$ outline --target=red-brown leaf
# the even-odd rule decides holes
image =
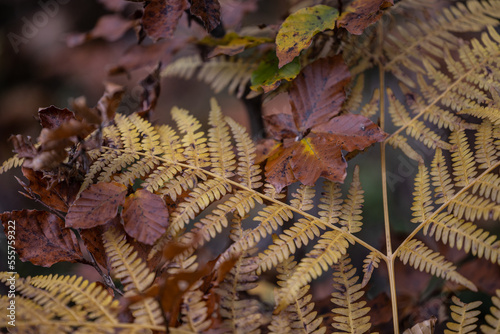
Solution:
[[[51,107],[41,108],[38,110],[38,114],[41,124],[43,128],[52,129],[58,128],[64,123],[72,119],[76,120],[73,112],[65,108],[64,109],[60,109],[54,106],[49,106]]]
[[[218,0],[192,0],[190,10],[191,14],[199,18],[204,24],[205,29],[210,32],[217,27],[220,23],[220,5]]]
[[[164,234],[169,221],[169,214],[165,203],[161,197],[150,192],[144,189],[140,189],[126,199],[122,216],[124,221],[124,227],[127,234],[135,238],[140,242],[151,245]]]
[[[66,217],[66,227],[85,229],[105,224],[116,216],[119,206],[124,204],[125,198],[127,191],[127,187],[121,184],[115,182],[107,183],[102,182],[90,186],[89,188],[82,192],[80,196],[70,208]]]
[[[365,28],[379,20],[383,13],[383,10],[393,5],[393,0],[354,0],[347,8],[337,21],[337,25],[346,29],[352,34],[358,35],[362,34]]]
[[[348,69],[341,56],[321,59],[305,67],[299,76],[295,79],[289,92],[291,102],[292,112],[297,129],[302,132],[326,121],[340,112],[342,104],[346,98],[345,87],[349,82],[351,77]]]
[[[8,236],[9,226],[13,226],[8,221],[15,221],[15,245],[13,245],[22,261],[29,261],[36,265],[47,267],[59,262],[86,262],[80,249],[78,240],[70,229],[64,227],[64,221],[57,216],[49,212],[34,210],[23,210],[8,212],[0,214],[1,221]]]
[[[171,37],[176,29],[178,22],[184,11],[189,7],[185,0],[153,0],[145,7],[142,22],[145,31],[148,36],[156,42],[160,39]]]

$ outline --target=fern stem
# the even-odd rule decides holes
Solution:
[[[482,174],[475,178],[472,182],[465,186],[452,197],[445,202],[431,215],[409,234],[406,239],[402,242],[396,250],[394,254],[397,254],[402,246],[411,240],[414,236],[440,213],[444,209],[453,201],[460,196],[470,188],[474,186],[477,182],[479,180],[483,177],[491,172],[500,166],[500,160],[493,165],[482,173]]]
[[[345,231],[342,229],[329,223],[323,221],[319,218],[278,200],[258,192],[254,189],[248,187],[237,182],[199,167],[186,164],[156,156],[155,158],[163,162],[176,165],[180,167],[199,171],[215,179],[219,179],[232,185],[237,188],[253,193],[265,200],[279,205],[285,207],[291,211],[322,224],[340,233],[349,235],[349,238],[369,250],[376,253],[380,258],[386,258],[386,255],[366,242],[350,233]],[[123,149],[107,147],[103,147],[104,149],[113,150],[124,153],[130,153],[128,149]],[[145,156],[148,156],[148,153],[133,151],[132,153]]]

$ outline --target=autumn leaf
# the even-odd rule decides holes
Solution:
[[[126,32],[134,26],[134,21],[128,20],[117,14],[113,14],[111,15],[105,15],[100,17],[94,28],[90,31],[86,33],[78,33],[69,35],[66,40],[68,47],[74,47],[82,44],[86,42],[97,38],[101,38],[111,42],[116,41],[122,37]]]
[[[282,24],[278,32],[276,39],[276,50],[280,68],[292,61],[295,57],[299,55],[301,51],[309,47],[312,41],[313,36],[320,32],[329,29],[335,28],[335,21],[338,16],[338,12],[335,8],[324,5],[315,5],[317,6],[303,8],[288,16]]]
[[[58,262],[80,262],[87,263],[80,249],[78,241],[73,232],[64,226],[64,221],[54,214],[45,211],[31,210],[23,210],[19,211],[6,212],[0,215],[4,230],[7,236],[11,226],[15,225],[15,249],[22,261],[29,261],[34,264],[45,267],[49,267]]]
[[[260,45],[264,43],[270,43],[274,40],[264,37],[242,36],[234,32],[232,32],[225,35],[221,38],[215,38],[211,36],[208,36],[197,42],[202,45],[206,45],[214,48],[208,53],[207,58],[214,57],[220,55],[225,55],[232,56],[238,54],[242,52],[246,49],[254,47]]]
[[[66,227],[85,229],[105,224],[116,216],[118,211],[119,206],[124,204],[127,191],[127,187],[121,184],[114,182],[109,183],[101,182],[90,186],[80,194],[80,196],[70,208],[66,217]]]
[[[220,23],[220,5],[218,0],[191,0],[190,13],[195,16],[199,18],[203,23],[206,30],[210,32],[216,28]]]
[[[352,34],[358,35],[362,34],[365,28],[379,20],[383,13],[383,10],[393,5],[393,0],[355,0],[349,5],[337,21],[337,25],[346,29]]]
[[[265,169],[268,181],[279,191],[284,187],[298,180],[306,185],[313,185],[319,177],[324,177],[332,181],[341,182],[345,179],[347,163],[341,150],[348,152],[362,150],[383,139],[387,136],[379,127],[363,116],[346,113],[339,115],[342,104],[346,98],[344,87],[348,84],[350,77],[348,70],[341,57],[321,59],[306,67],[293,83],[289,93],[291,108],[291,113],[278,113],[265,117],[269,134],[275,142],[274,146],[267,140],[265,144],[269,147],[274,147],[269,152]]]
[[[183,13],[188,7],[188,3],[184,0],[153,0],[148,3],[144,10],[142,21],[143,26],[146,33],[155,42],[161,39],[168,38],[172,36],[177,26],[179,20]]]
[[[72,119],[76,119],[74,112],[69,110],[65,108],[61,109],[54,106],[50,106],[45,108],[40,108],[38,111],[38,116],[41,124],[43,128],[52,129],[58,128],[64,123]]]
[[[275,89],[280,85],[282,80],[292,81],[299,73],[301,68],[298,58],[294,59],[289,63],[280,68],[278,66],[279,61],[274,52],[270,52],[266,58],[261,62],[256,70],[252,73],[251,82],[252,86],[250,88],[255,91],[259,91],[261,89],[266,93]]]
[[[151,245],[164,234],[168,225],[169,214],[165,203],[161,197],[152,193],[145,189],[139,189],[133,194],[127,197],[125,203],[122,215],[124,222],[124,226],[126,233],[143,243]]]

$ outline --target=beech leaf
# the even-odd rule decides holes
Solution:
[[[160,39],[171,37],[176,29],[178,22],[184,11],[189,7],[185,0],[154,0],[149,2],[145,8],[142,20],[143,27],[147,35],[156,42]]]
[[[133,237],[139,241],[146,244],[151,245],[164,234],[168,225],[169,214],[165,203],[161,197],[152,193],[145,189],[139,189],[133,194],[127,197],[122,215],[124,222],[124,228],[127,234]]]
[[[8,231],[12,231],[12,227],[8,226],[15,226],[15,242],[14,246],[19,257],[23,261],[29,261],[34,264],[45,267],[49,267],[58,262],[80,262],[87,263],[80,249],[78,241],[73,232],[69,229],[64,227],[64,221],[54,214],[45,211],[31,210],[23,210],[19,211],[6,212],[0,215],[0,219],[4,227],[5,234],[8,236]]]
[[[119,206],[124,204],[125,198],[127,191],[127,187],[121,184],[115,182],[107,183],[103,182],[92,185],[81,193],[80,196],[70,208],[66,217],[66,227],[85,229],[105,224],[116,216],[118,211]]]
[[[325,30],[334,28],[338,13],[337,9],[324,5],[317,5],[315,6],[303,8],[288,16],[280,27],[276,38],[277,54],[280,68],[292,61],[295,57],[299,55],[301,51],[309,47],[312,41],[314,35]]]
[[[206,30],[210,32],[216,28],[220,23],[220,5],[218,0],[191,0],[190,13],[195,16],[199,18],[203,23]]]
[[[337,25],[346,29],[352,34],[358,35],[362,34],[365,28],[379,20],[383,13],[383,10],[393,5],[393,0],[355,0],[349,5],[337,21]]]

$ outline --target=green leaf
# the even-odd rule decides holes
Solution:
[[[250,88],[255,91],[259,91],[261,87],[266,93],[275,89],[280,85],[281,80],[292,81],[300,72],[301,68],[298,57],[291,62],[280,68],[278,66],[279,61],[274,52],[271,52],[259,65],[257,69],[252,73],[251,82],[252,86]]]
[[[313,36],[322,31],[334,28],[338,13],[337,9],[324,5],[318,5],[316,6],[308,7],[301,9],[287,17],[281,26],[276,37],[277,53],[280,68],[289,63],[305,49],[310,46]]]

